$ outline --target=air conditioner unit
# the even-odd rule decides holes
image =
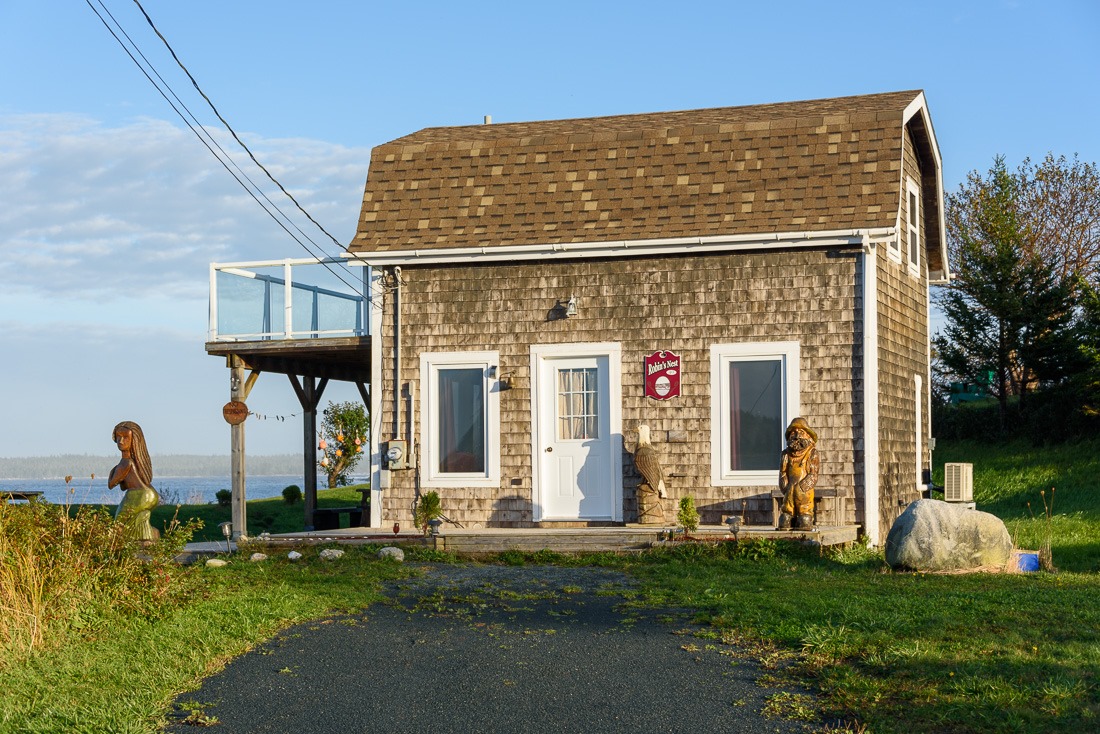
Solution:
[[[944,495],[947,502],[973,502],[973,465],[969,463],[945,463]]]

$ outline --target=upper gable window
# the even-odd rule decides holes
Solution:
[[[906,226],[904,229],[907,247],[907,261],[909,269],[913,274],[920,274],[920,252],[921,248],[920,225],[920,190],[918,184],[912,179],[907,179],[907,188]]]

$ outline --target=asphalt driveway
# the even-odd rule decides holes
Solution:
[[[799,732],[803,724],[762,715],[767,698],[783,692],[756,684],[762,670],[729,645],[696,636],[686,614],[676,610],[641,610],[629,604],[634,582],[615,571],[590,568],[427,564],[424,576],[388,585],[389,602],[372,607],[365,614],[330,618],[291,628],[236,660],[178,701],[199,702],[205,715],[216,717],[218,734],[254,733],[391,732]],[[195,732],[180,720],[188,713],[181,708],[168,732]]]

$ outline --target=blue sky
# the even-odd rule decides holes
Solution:
[[[335,237],[347,243],[353,234],[371,147],[424,127],[465,124],[577,117],[774,102],[909,89],[925,89],[945,165],[945,187],[952,192],[971,169],[987,170],[995,154],[1005,155],[1010,166],[1051,152],[1100,161],[1100,2],[1076,2],[777,3],[447,2],[281,2],[274,0],[143,0],[143,5],[223,114],[276,175]],[[259,209],[196,140],[118,46],[84,1],[0,0],[0,408],[0,456],[113,452],[109,429],[121,419],[142,423],[154,453],[227,453],[229,433],[219,410],[228,397],[227,370],[204,350],[209,262],[296,257],[306,254]],[[101,0],[188,105],[209,127],[217,124],[130,0]],[[297,452],[301,444],[299,419],[248,422],[248,453]],[[248,403],[259,414],[289,416],[300,410],[285,377],[262,375]],[[354,387],[334,386],[325,399],[354,399]]]

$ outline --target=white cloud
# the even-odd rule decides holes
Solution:
[[[272,222],[188,131],[155,119],[140,119],[113,128],[79,114],[0,115],[0,333],[4,345],[0,353],[0,456],[111,452],[109,429],[121,419],[138,420],[163,453],[228,453],[228,430],[219,411],[228,397],[228,375],[223,361],[204,354],[210,262],[305,257],[306,253]],[[313,215],[342,242],[350,241],[357,219],[370,151],[305,139],[269,139],[251,135],[247,143]],[[249,453],[301,451],[301,424],[299,418],[284,421],[249,421]],[[264,375],[248,403],[258,414],[291,416],[301,410],[285,376]],[[337,247],[321,236],[250,162],[252,180],[264,182],[269,196],[332,254]],[[342,386],[329,390],[335,400],[355,387]]]
[[[205,297],[209,262],[307,256],[305,251],[275,224],[188,131],[160,120],[140,119],[118,127],[107,127],[93,119],[79,115],[39,114],[0,117],[0,230],[0,276],[9,292],[38,294],[63,292],[73,296],[99,299],[170,292],[191,298]],[[249,134],[245,141],[312,215],[343,243],[350,241],[357,218],[370,150],[305,139],[268,139]],[[282,210],[331,254],[337,247],[311,225],[244,155],[234,153],[238,163]],[[214,133],[226,150],[235,150],[227,134]]]

